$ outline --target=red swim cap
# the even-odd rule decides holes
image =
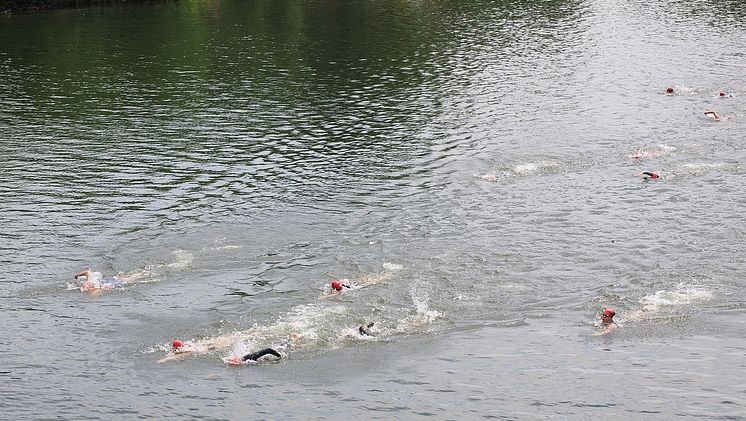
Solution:
[[[724,91],[720,91],[719,96],[723,97],[726,96],[726,92]]]
[[[613,317],[615,316],[615,312],[613,308],[608,308],[603,311],[603,315],[607,316],[608,317]]]
[[[181,340],[177,339],[176,339],[172,341],[172,346],[174,349],[178,349],[182,347],[183,346],[183,342]]]
[[[343,284],[339,281],[335,279],[336,280],[332,280],[331,285],[331,287],[337,291],[341,291],[343,288]]]
[[[666,93],[670,93],[669,94],[674,92],[674,91],[673,87],[667,87],[666,92]]]

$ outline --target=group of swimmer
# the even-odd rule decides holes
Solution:
[[[661,151],[647,151],[640,148],[629,158],[636,160],[640,160],[643,158],[656,158],[664,153]],[[658,180],[662,180],[663,178],[661,174],[651,171],[645,171],[638,174],[638,176],[642,177],[643,181]],[[715,111],[708,111],[704,111],[704,115],[712,119],[717,122],[721,122],[730,118],[730,116],[721,115]],[[721,89],[718,96],[722,98],[727,97],[732,97],[734,96]],[[673,87],[669,86],[665,91],[668,95],[673,95],[675,91]]]
[[[256,328],[226,336],[206,339],[194,342],[175,339],[171,343],[169,355],[159,360],[159,363],[180,359],[188,355],[228,350],[238,341],[256,338],[262,333],[260,329]],[[147,270],[125,273],[119,273],[111,277],[106,277],[100,272],[88,269],[74,274],[73,278],[79,282],[78,288],[83,292],[96,295],[116,289],[120,289],[129,284],[145,281],[150,274]],[[234,356],[223,358],[224,362],[230,365],[242,365],[255,362],[263,358],[280,359],[282,354],[278,350],[287,350],[305,337],[302,333],[293,332],[275,348],[266,348],[240,356]],[[330,280],[330,291],[323,294],[317,299],[323,300],[339,296],[346,292],[359,289],[385,281],[393,275],[389,272],[361,276],[353,282],[346,278]],[[363,337],[375,337],[374,322],[366,322],[359,326],[354,334]]]
[[[215,352],[226,352],[238,342],[246,341],[260,337],[263,332],[261,328],[253,328],[248,330],[238,332],[228,335],[194,341],[186,341],[179,339],[174,339],[170,345],[168,355],[157,361],[161,363],[181,359],[189,355],[204,354]],[[107,280],[101,272],[94,272],[89,268],[74,275],[74,279],[79,280],[81,292],[99,292],[120,288],[129,283],[139,281],[146,275],[142,272],[120,273]],[[304,334],[297,332],[291,333],[275,347],[268,347],[241,355],[233,355],[222,358],[223,362],[229,365],[237,366],[257,363],[261,360],[277,361],[282,358],[282,351],[287,352],[305,338]],[[323,300],[339,296],[349,291],[359,289],[385,281],[391,277],[391,272],[363,276],[353,282],[346,278],[330,280],[330,290],[317,298]],[[616,312],[610,307],[601,312],[599,330],[593,336],[606,335],[616,330],[617,325],[613,318]],[[375,322],[364,322],[350,335],[365,338],[375,338],[378,333],[374,328]]]
[[[704,111],[704,115],[713,119],[714,121],[718,122],[726,120],[730,118],[730,116],[721,115],[714,111]],[[733,95],[728,93],[722,89],[717,96],[724,98],[729,97],[733,97]],[[670,86],[666,88],[666,93],[670,95],[675,92],[673,87]]]
[[[197,342],[183,341],[177,338],[172,342],[170,354],[158,361],[160,363],[178,359],[190,354],[224,351],[231,347],[237,340],[255,338],[261,333],[260,329],[252,329],[227,336],[204,340]],[[323,300],[341,295],[347,291],[359,289],[385,281],[390,277],[390,273],[362,276],[355,283],[346,278],[340,279],[332,279],[330,283],[331,290],[317,298]],[[281,353],[275,348],[268,347],[258,351],[249,353],[242,356],[234,356],[223,358],[224,363],[231,365],[243,365],[256,362],[264,357],[270,357],[275,360],[282,358]],[[304,338],[304,334],[297,332],[292,332],[277,348],[284,350],[288,350]],[[373,329],[375,322],[366,322],[359,326],[355,333],[361,337],[373,337],[377,334]]]

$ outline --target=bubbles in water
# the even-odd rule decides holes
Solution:
[[[512,170],[515,174],[523,176],[546,172],[557,169],[559,167],[559,163],[553,161],[541,160],[542,161],[529,162],[522,164],[515,165]]]
[[[174,250],[172,253],[173,257],[172,261],[165,266],[169,268],[177,270],[185,270],[191,267],[194,257],[193,253],[185,250]]]
[[[387,270],[396,271],[404,269],[403,268],[403,266],[404,265],[386,262],[384,263],[383,264],[383,268]]]
[[[686,163],[681,166],[683,172],[689,175],[696,176],[700,176],[719,171],[725,171],[732,172],[738,170],[738,166],[734,164],[722,163]]]

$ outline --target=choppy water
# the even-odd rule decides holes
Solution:
[[[607,1],[529,2],[196,2],[58,11],[0,18],[0,276],[2,323],[0,394],[4,419],[241,419],[431,418],[436,419],[746,419],[746,330],[745,241],[746,13],[742,3]],[[147,281],[98,295],[81,293],[71,275],[90,266],[107,274],[144,270]],[[229,368],[220,360],[231,353],[278,345],[293,331],[305,336],[279,363]],[[223,336],[236,338],[229,350],[158,365],[173,338],[198,341]],[[318,301],[332,277],[359,278],[388,276],[382,283]],[[621,328],[611,336],[593,338],[595,315],[605,306],[616,307]],[[374,320],[377,338],[355,337],[356,326]],[[642,182],[641,171],[661,172],[662,180]],[[713,109],[728,118],[716,123],[702,113]]]

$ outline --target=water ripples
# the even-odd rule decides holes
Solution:
[[[481,351],[483,357],[451,355],[438,363],[461,371],[466,363],[497,371],[530,398],[510,406],[517,418],[539,406],[551,407],[557,416],[615,410],[614,401],[568,397],[551,376],[565,376],[584,386],[607,369],[592,360],[598,347],[576,340],[600,306],[614,305],[627,318],[621,346],[647,339],[691,335],[717,324],[717,314],[739,312],[745,299],[737,275],[743,271],[743,147],[741,139],[744,100],[742,12],[733,1],[708,10],[687,1],[668,6],[618,1],[527,3],[435,2],[341,5],[265,5],[261,2],[163,7],[176,15],[125,7],[122,16],[95,9],[112,33],[132,25],[123,35],[96,38],[100,24],[77,12],[33,16],[49,28],[29,31],[31,51],[23,55],[18,45],[0,53],[0,146],[0,255],[6,287],[2,295],[17,350],[5,349],[16,390],[50,392],[46,413],[80,416],[82,395],[39,388],[34,378],[47,351],[37,340],[24,343],[34,326],[61,342],[58,330],[105,359],[92,361],[63,347],[55,378],[87,368],[75,381],[92,387],[98,372],[137,372],[143,377],[100,392],[107,398],[152,382],[151,361],[141,353],[177,335],[197,338],[314,317],[318,342],[298,354],[295,369],[311,371],[313,380],[330,374],[312,367],[332,350],[348,347],[370,359],[407,346],[409,340],[453,339]],[[109,273],[137,268],[160,268],[156,281],[92,298],[64,288],[73,270],[96,264]],[[390,283],[356,291],[329,305],[310,305],[332,277],[361,276],[387,270],[397,273]],[[456,392],[428,374],[421,383],[401,373],[371,374],[369,367],[360,371],[384,389],[389,384],[427,390],[433,397]],[[362,345],[334,335],[374,317],[391,338]],[[367,409],[401,414],[429,412],[417,405],[386,405],[363,398]],[[47,42],[63,15],[72,20],[82,35],[60,31],[61,54]],[[169,406],[184,392],[173,388],[143,392]],[[214,360],[191,362],[191,375],[214,379]],[[157,43],[151,42],[159,19],[177,19]],[[713,107],[734,117],[716,124],[701,115]],[[184,398],[193,403],[216,397],[206,386]],[[127,407],[110,407],[94,414],[135,416]],[[265,379],[291,366],[281,365],[251,372]],[[664,179],[646,182],[636,176],[643,171],[660,171]],[[112,338],[136,338],[111,352]],[[525,373],[505,367],[502,357],[521,364]],[[586,356],[568,370],[566,354]],[[488,379],[471,371],[475,385]],[[484,408],[485,393],[471,402]],[[718,99],[720,88],[735,95]],[[638,148],[650,153],[632,159]],[[719,333],[740,327],[717,326]]]

